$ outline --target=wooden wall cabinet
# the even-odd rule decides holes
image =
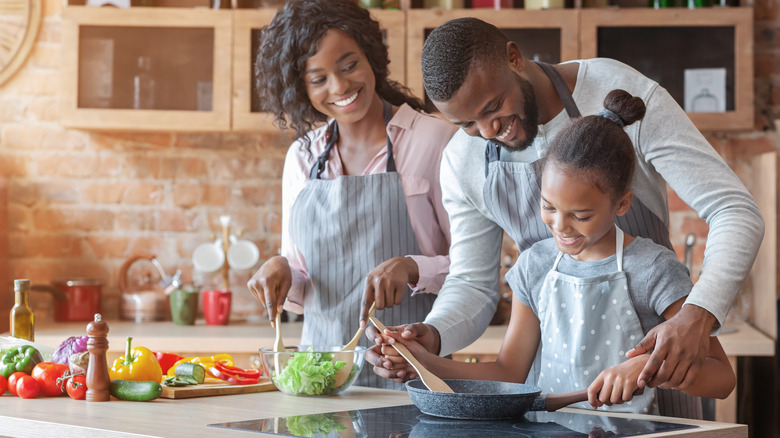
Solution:
[[[264,112],[254,90],[253,62],[257,52],[259,30],[273,19],[276,9],[219,10],[176,8],[93,8],[70,6],[64,10],[63,31],[62,124],[72,128],[183,131],[275,131],[271,116]],[[688,112],[692,120],[702,131],[748,130],[753,128],[753,8],[729,8],[670,9],[624,8],[537,10],[511,9],[502,10],[472,9],[450,10],[410,9],[403,11],[372,9],[371,13],[381,24],[389,49],[391,78],[409,87],[416,96],[424,97],[420,60],[424,39],[432,29],[453,18],[473,16],[495,24],[517,43],[527,58],[551,63],[600,56],[621,60],[658,82],[684,107],[685,69],[718,68],[726,70],[725,112]],[[155,104],[149,109],[135,109],[134,78],[142,55],[152,59],[152,75],[157,82]],[[429,112],[436,110],[426,98]]]
[[[253,67],[257,54],[260,28],[270,23],[276,13],[276,9],[257,9],[253,10],[235,10],[233,17],[233,91],[232,102],[233,106],[232,131],[272,131],[277,129],[273,124],[273,115],[261,111],[261,105],[255,91],[256,78]],[[403,84],[406,84],[405,47],[405,12],[389,10],[371,9],[371,14],[380,24],[388,47],[390,78]]]
[[[134,8],[128,9],[81,7],[66,7],[63,14],[63,62],[61,112],[61,124],[74,128],[97,129],[187,131],[229,131],[231,112],[232,18],[231,11],[173,8]]]
[[[256,77],[254,73],[254,62],[257,54],[258,46],[259,30],[264,26],[270,23],[276,13],[275,9],[261,9],[257,10],[240,10],[234,11],[233,20],[233,81],[232,102],[233,108],[232,129],[238,131],[271,131],[275,129],[273,125],[273,115],[260,111],[260,106],[256,94],[254,93]]]
[[[726,73],[725,112],[709,112],[710,106],[707,102],[713,102],[714,96],[705,84],[689,95],[688,108],[695,108],[696,100],[706,103],[698,108],[703,112],[688,112],[689,117],[701,131],[750,130],[754,126],[753,82],[753,9],[744,7],[688,9],[684,8],[652,9],[583,9],[580,13],[580,58],[605,57],[623,61],[664,86],[682,107],[686,108],[685,69],[724,69]]]

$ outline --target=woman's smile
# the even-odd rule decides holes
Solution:
[[[360,90],[358,90],[351,95],[342,100],[339,100],[335,102],[332,104],[338,107],[345,107],[349,105],[355,101],[358,97]]]

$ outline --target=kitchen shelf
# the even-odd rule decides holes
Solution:
[[[234,86],[232,100],[233,106],[232,127],[233,131],[273,131],[277,129],[273,124],[273,116],[262,111],[262,106],[254,87],[256,78],[253,66],[257,55],[260,29],[271,22],[277,9],[259,9],[255,10],[235,10],[233,17],[233,82]],[[371,9],[370,13],[379,23],[384,34],[390,60],[389,71],[389,78],[404,84],[406,80],[405,55],[405,14],[400,11]]]
[[[623,61],[664,86],[681,106],[685,108],[685,69],[721,68],[726,70],[725,112],[688,112],[689,117],[701,131],[714,131],[752,129],[754,124],[753,81],[753,9],[745,7],[724,8],[703,8],[699,9],[671,8],[654,10],[624,9],[582,10],[580,24],[580,53],[582,58],[607,57]],[[712,94],[705,90],[702,96],[712,99]]]
[[[184,131],[228,131],[230,126],[231,52],[231,11],[200,9],[140,8],[127,9],[82,7],[67,7],[63,14],[63,96],[61,102],[61,124],[72,128]],[[151,66],[146,71],[154,85],[134,88],[134,77],[141,71],[139,58]]]

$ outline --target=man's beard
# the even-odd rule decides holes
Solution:
[[[527,149],[533,142],[538,133],[538,108],[533,87],[529,81],[517,76],[516,79],[524,97],[524,105],[525,117],[517,117],[521,124],[521,128],[525,135],[523,142],[517,145],[507,145],[495,139],[491,139],[491,141],[510,151],[521,151]]]

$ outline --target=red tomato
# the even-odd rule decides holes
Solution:
[[[0,375],[0,395],[6,394],[5,393],[6,391],[8,386],[7,379],[2,375]]]
[[[16,388],[18,380],[23,376],[28,376],[25,373],[17,371],[12,374],[8,379],[8,390],[10,391],[12,395],[17,395],[17,393]]]
[[[85,378],[86,377],[82,374],[71,377],[67,381],[66,387],[68,395],[72,398],[77,400],[81,400],[85,399],[87,388]]]
[[[25,375],[19,378],[17,382],[16,390],[19,396],[19,397],[27,399],[31,398],[35,398],[39,393],[41,388],[37,380],[31,376]]]
[[[60,379],[65,372],[69,370],[69,365],[51,362],[41,362],[34,367],[31,376],[39,383],[41,396],[58,396],[65,394],[64,382]]]

